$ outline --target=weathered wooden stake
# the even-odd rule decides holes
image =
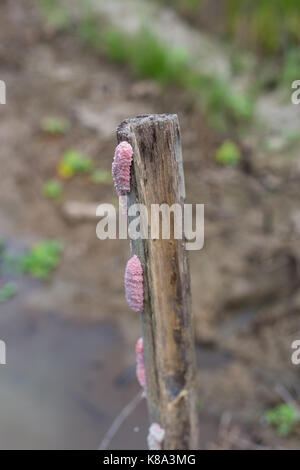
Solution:
[[[132,254],[136,254],[143,264],[145,296],[144,310],[141,316],[147,376],[147,396],[149,412],[151,422],[158,422],[165,430],[164,449],[196,449],[198,444],[196,398],[194,340],[191,315],[189,270],[184,235],[181,240],[174,239],[173,224],[171,222],[171,239],[142,239],[131,241]],[[141,203],[147,207],[149,216],[149,227],[151,221],[150,212],[151,204],[179,204],[183,207],[185,196],[185,190],[179,125],[177,115],[145,115],[123,121],[117,129],[118,142],[125,140],[131,144],[134,152],[131,170],[131,191],[128,197],[128,209],[132,204]]]

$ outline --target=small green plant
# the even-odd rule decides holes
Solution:
[[[129,58],[131,67],[136,75],[143,78],[152,78],[164,84],[182,84],[186,72],[190,65],[188,54],[184,49],[176,47],[167,48],[151,31],[146,28],[142,28],[130,45]]]
[[[226,128],[226,121],[229,119],[237,123],[251,119],[253,112],[253,106],[251,98],[245,94],[241,93],[236,93],[227,82],[210,77],[199,77],[199,90],[194,90],[200,92],[203,98],[204,106],[207,111],[211,121],[217,128],[224,129]]]
[[[121,63],[125,63],[130,61],[131,40],[125,34],[113,28],[108,28],[105,32],[103,40],[103,50],[110,59],[116,62]]]
[[[48,117],[47,117],[42,120],[41,125],[42,130],[47,133],[53,135],[59,135],[67,133],[70,128],[70,124],[68,120],[64,118]]]
[[[227,140],[223,142],[223,144],[217,149],[216,154],[216,160],[219,164],[227,166],[234,165],[238,164],[240,162],[241,158],[241,152],[240,150],[235,143],[229,140]]]
[[[46,197],[50,199],[59,199],[62,195],[63,190],[62,187],[61,183],[57,180],[55,179],[51,179],[46,182],[43,187],[43,192]]]
[[[17,287],[14,283],[10,282],[3,284],[5,285],[0,288],[0,303],[3,303],[9,300],[13,297],[14,297],[17,292]]]
[[[26,254],[22,257],[21,262],[22,267],[24,272],[26,272],[33,277],[41,279],[47,279],[59,265],[63,247],[61,243],[56,241],[45,241],[37,244]]]
[[[62,244],[57,241],[48,241],[46,240],[35,245],[28,251],[24,254],[14,254],[6,251],[1,254],[1,267],[5,272],[15,276],[27,273],[34,277],[42,279],[48,278],[59,264],[63,248]],[[9,287],[9,289],[5,290],[4,294],[13,290]]]
[[[279,405],[274,408],[267,410],[265,414],[265,418],[268,424],[274,427],[279,436],[283,437],[289,435],[293,431],[295,427],[299,422],[299,415],[296,409],[292,405],[283,403]]]
[[[93,183],[110,184],[112,183],[112,179],[111,172],[106,170],[101,169],[97,169],[92,173],[91,178],[91,179]]]
[[[93,169],[94,164],[92,159],[84,155],[78,151],[73,149],[69,149],[71,150],[66,151],[63,156],[58,168],[58,172],[61,177],[65,178],[69,178],[75,175],[81,174],[85,174],[90,173]]]

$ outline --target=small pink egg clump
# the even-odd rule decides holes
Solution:
[[[149,450],[161,450],[162,446],[162,443],[165,437],[165,430],[157,423],[152,423],[149,429],[147,440]]]
[[[122,212],[122,214],[126,215],[127,213],[127,196],[121,195],[123,196],[119,196],[119,206]]]
[[[143,271],[141,263],[138,257],[135,254],[127,263],[125,273],[125,289],[126,299],[128,304],[134,312],[142,312],[143,310],[144,297],[143,278]]]
[[[124,195],[130,191],[130,169],[132,161],[133,150],[131,145],[127,142],[123,141],[116,147],[113,161],[112,166],[112,175],[114,183],[118,196]]]
[[[139,383],[144,390],[146,389],[146,374],[144,356],[143,337],[139,338],[136,344],[136,373],[137,379]]]

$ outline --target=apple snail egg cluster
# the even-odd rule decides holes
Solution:
[[[125,274],[125,289],[126,299],[129,305],[133,311],[138,312],[142,312],[143,310],[144,297],[143,276],[143,271],[141,263],[138,257],[135,254],[127,263]]]
[[[112,174],[114,183],[120,202],[121,208],[125,214],[127,211],[127,202],[125,197],[130,191],[130,170],[132,162],[133,149],[128,142],[123,141],[116,147],[112,167]],[[125,293],[127,302],[133,311],[141,313],[143,311],[144,303],[143,269],[140,260],[135,254],[129,260],[126,265],[124,282],[125,286]],[[136,343],[136,373],[138,382],[146,393],[147,381],[144,354],[143,338],[141,336]],[[164,431],[157,423],[151,425],[148,438],[148,443],[151,449],[161,449],[161,443],[164,437]]]
[[[165,437],[165,430],[157,423],[152,423],[150,426],[148,435],[147,440],[149,450],[161,450],[162,446],[162,443]]]
[[[125,204],[123,196],[130,191],[130,169],[132,161],[133,150],[129,142],[123,141],[115,149],[114,157],[112,167],[112,175],[117,193],[121,199],[121,205],[126,212],[127,207],[123,204]],[[143,282],[143,272],[141,263],[138,257],[135,255],[128,261],[125,272],[125,288],[126,298],[129,305],[135,312],[142,312],[143,310],[144,295]]]
[[[130,192],[130,169],[132,161],[133,150],[131,145],[127,142],[123,141],[116,147],[113,161],[112,166],[112,175],[114,183],[118,196],[121,196],[129,192]]]
[[[146,374],[144,356],[143,337],[139,338],[136,344],[136,373],[137,379],[142,388],[145,390],[146,388],[147,383],[146,378]]]

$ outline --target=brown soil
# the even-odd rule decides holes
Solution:
[[[143,113],[178,112],[183,142],[187,202],[205,203],[205,245],[203,250],[190,253],[193,303],[199,359],[199,397],[206,414],[218,421],[224,410],[229,411],[245,430],[252,441],[269,446],[296,447],[295,437],[279,441],[273,432],[263,426],[260,419],[265,409],[281,401],[275,390],[276,383],[284,384],[297,401],[300,397],[299,371],[291,362],[291,342],[299,336],[300,295],[298,291],[300,279],[300,213],[298,205],[300,172],[299,160],[289,159],[284,155],[272,156],[252,147],[244,148],[243,163],[237,168],[221,168],[215,163],[214,152],[221,140],[210,128],[199,110],[194,107],[188,97],[176,90],[160,90],[154,83],[136,81],[127,71],[92,53],[71,34],[53,33],[44,26],[32,2],[15,2],[11,1],[0,2],[0,78],[7,83],[7,106],[0,106],[1,134],[0,166],[1,207],[0,211],[1,235],[8,240],[22,240],[25,244],[40,239],[61,239],[65,246],[63,262],[50,283],[26,298],[26,309],[40,314],[57,311],[62,317],[94,322],[109,321],[117,325],[125,339],[124,349],[129,361],[133,361],[133,346],[139,334],[139,321],[126,305],[123,290],[123,272],[129,249],[127,241],[98,241],[95,234],[96,221],[72,224],[65,218],[62,208],[63,202],[72,200],[98,203],[115,201],[116,197],[112,186],[92,184],[86,177],[75,178],[64,183],[64,201],[55,204],[42,196],[42,188],[45,181],[55,176],[57,165],[63,152],[71,148],[76,148],[93,157],[99,167],[109,170],[115,143],[115,126],[125,118]],[[53,115],[66,117],[73,123],[70,132],[60,137],[49,137],[39,129],[42,118]],[[201,432],[206,435],[205,424]]]

